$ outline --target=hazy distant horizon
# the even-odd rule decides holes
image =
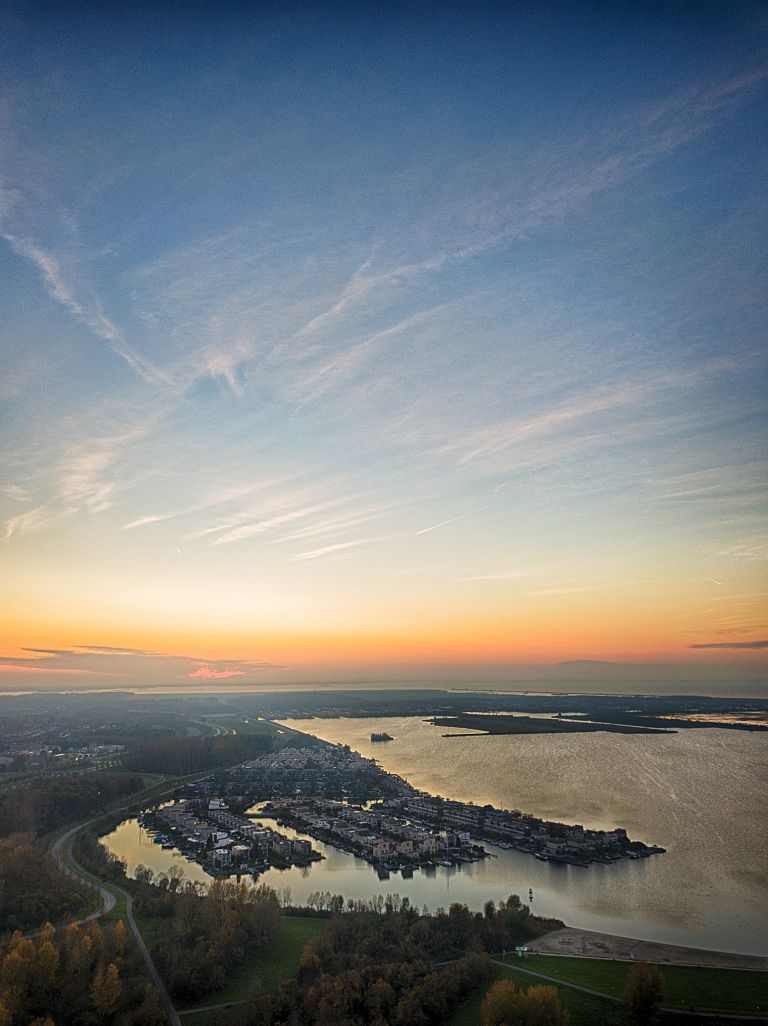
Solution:
[[[596,679],[556,678],[501,679],[456,677],[392,678],[335,677],[331,678],[309,678],[277,681],[203,683],[191,686],[189,682],[165,683],[126,684],[107,687],[100,683],[29,687],[29,684],[0,688],[0,697],[28,694],[130,693],[140,695],[198,695],[300,692],[323,690],[334,691],[428,691],[465,692],[469,695],[486,693],[517,694],[674,695],[768,700],[768,682],[763,678],[723,680],[707,680],[700,678],[601,680]]]

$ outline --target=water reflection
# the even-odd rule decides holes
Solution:
[[[527,855],[486,845],[495,857],[479,862],[417,870],[409,881],[396,874],[382,882],[367,862],[311,838],[311,842],[326,858],[308,868],[270,869],[258,878],[278,890],[290,889],[293,902],[302,903],[316,890],[365,899],[379,893],[399,893],[416,906],[434,908],[459,900],[479,910],[489,898],[498,901],[515,892],[526,900],[531,887],[535,913],[560,917],[570,925],[650,939],[759,954],[768,952],[768,873],[764,854],[768,847],[762,797],[768,773],[768,737],[710,729],[651,736],[603,734],[441,739],[439,730],[415,718],[381,718],[374,720],[291,721],[289,725],[352,746],[422,788],[451,797],[487,802],[595,827],[626,826],[633,837],[670,848],[668,855],[583,868],[540,862]],[[161,873],[181,857],[154,845],[135,820],[128,820],[105,840],[110,850],[127,859],[130,874],[140,862]],[[369,739],[373,729],[388,731],[396,740],[374,746]],[[210,880],[198,864],[184,862],[188,878]],[[290,837],[308,837],[288,827],[278,828]]]

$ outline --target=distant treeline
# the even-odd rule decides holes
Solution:
[[[184,775],[233,764],[253,758],[270,750],[271,740],[270,736],[226,735],[211,737],[176,737],[139,743],[123,756],[123,766],[129,770]]]
[[[131,773],[103,771],[79,775],[62,774],[52,777],[36,778],[0,793],[0,837],[23,833],[41,836],[70,823],[105,810],[120,798],[135,793],[143,788],[142,777]]]

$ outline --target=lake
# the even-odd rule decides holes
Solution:
[[[768,827],[764,798],[768,773],[768,734],[756,732],[692,729],[669,735],[580,734],[442,738],[443,730],[414,717],[387,718],[289,720],[286,725],[330,741],[347,744],[422,789],[447,797],[490,804],[596,828],[625,827],[632,838],[666,847],[669,853],[641,860],[580,868],[540,862],[528,855],[485,844],[496,857],[450,869],[439,867],[405,880],[398,874],[383,882],[365,861],[312,840],[326,859],[306,869],[269,870],[258,879],[281,891],[289,887],[293,901],[300,904],[312,891],[328,891],[357,899],[394,891],[417,905],[435,908],[459,900],[475,908],[517,892],[525,901],[533,888],[532,911],[561,918],[570,925],[648,939],[757,954],[768,954]],[[130,873],[141,862],[161,872],[180,857],[153,845],[133,819],[122,824],[104,841],[111,850],[127,859]],[[209,879],[197,864],[183,861],[189,878]],[[371,743],[373,730],[391,733],[392,742]]]

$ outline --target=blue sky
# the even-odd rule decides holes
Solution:
[[[760,642],[768,636],[765,602],[765,164],[768,16],[762,5],[455,5],[435,6],[167,5],[114,11],[109,4],[8,6],[0,17],[0,282],[4,602],[7,677],[31,658],[52,669],[62,645],[185,652],[195,665],[278,663],[290,675],[461,671],[580,658],[675,663],[690,673],[741,677],[763,672]]]

